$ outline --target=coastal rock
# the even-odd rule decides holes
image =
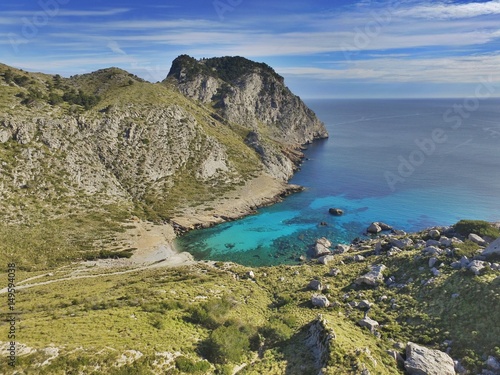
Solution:
[[[313,305],[313,306],[323,308],[329,307],[330,306],[330,302],[326,296],[320,294],[316,294],[311,297],[311,301]]]
[[[489,245],[482,253],[482,255],[488,257],[496,255],[496,256],[500,256],[500,238],[498,238]]]
[[[345,213],[344,212],[342,209],[338,208],[330,208],[329,211],[330,214],[334,216],[341,216]]]
[[[483,261],[478,260],[474,260],[468,264],[467,268],[476,275],[479,275],[486,267],[486,263]]]
[[[426,241],[426,246],[428,247],[433,246],[438,247],[442,245],[440,241],[433,239],[431,239]]]
[[[409,375],[455,375],[454,363],[451,357],[447,354],[438,350],[434,350],[423,347],[411,342],[409,342],[406,349],[406,360],[404,363],[405,369]]]
[[[370,267],[371,269],[369,272],[359,277],[355,280],[355,283],[359,285],[364,284],[370,286],[376,286],[383,282],[383,272],[386,268],[386,266],[382,264],[383,265],[373,265]]]
[[[374,222],[367,228],[367,232],[373,234],[377,234],[382,231],[382,228],[377,224],[379,223]]]
[[[376,328],[380,327],[379,326],[379,323],[376,321],[372,319],[367,316],[364,317],[364,318],[358,321],[358,323],[361,327],[365,327],[369,328],[371,332],[374,332]]]
[[[340,270],[336,268],[332,268],[329,272],[329,275],[332,276],[336,277],[337,276],[341,274],[341,271]]]
[[[427,246],[423,251],[424,254],[427,255],[433,256],[436,255],[441,255],[443,252],[444,251],[438,248],[439,247],[431,246]]]
[[[328,248],[331,246],[331,242],[327,239],[323,237],[317,240],[312,250],[312,256],[315,258],[326,255],[331,254],[331,250]]]
[[[340,254],[342,254],[348,252],[351,248],[351,246],[344,244],[339,244],[336,246],[335,253]]]
[[[335,259],[336,258],[332,255],[326,255],[319,257],[317,260],[318,263],[325,265],[327,265]]]
[[[435,229],[431,229],[428,233],[428,236],[432,239],[437,239],[441,236],[441,232],[439,230]]]
[[[309,290],[310,289],[319,291],[323,289],[321,282],[318,280],[314,279],[313,281],[312,279],[308,285]]]
[[[414,244],[413,240],[412,240],[409,238],[403,238],[401,239],[393,239],[390,241],[391,245],[397,247],[401,249],[403,249],[407,247],[413,246]]]
[[[481,246],[485,246],[486,245],[486,241],[480,236],[476,234],[472,233],[470,233],[468,237],[469,240]]]

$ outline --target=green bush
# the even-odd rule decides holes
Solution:
[[[223,319],[227,314],[230,310],[233,304],[226,296],[221,299],[217,299],[211,300],[205,303],[191,308],[190,311],[190,321],[194,323],[202,325],[207,328],[212,329],[216,328],[223,323]]]
[[[228,326],[220,326],[211,333],[208,339],[203,342],[201,350],[203,355],[211,362],[216,364],[235,363],[240,362],[245,355],[250,351],[250,341],[248,335],[240,330],[236,325],[230,325]]]
[[[200,361],[196,362],[186,357],[180,356],[175,359],[176,368],[182,372],[192,374],[205,374],[210,370],[211,366],[209,362],[205,361]]]
[[[464,236],[468,236],[471,232],[480,236],[486,236],[494,238],[500,237],[500,230],[494,227],[489,223],[485,221],[479,220],[462,220],[455,224],[454,227],[455,231]]]

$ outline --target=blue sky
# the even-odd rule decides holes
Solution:
[[[391,0],[325,1],[288,0],[284,1],[240,0],[173,0],[169,1],[135,0],[82,1],[72,0],[7,0],[0,3],[0,62],[30,71],[39,71],[66,76],[84,73],[111,66],[117,66],[151,81],[162,80],[167,74],[173,59],[180,54],[188,54],[197,58],[230,55],[238,55],[269,64],[284,77],[288,86],[297,94],[305,98],[332,97],[472,97],[481,81],[486,81],[496,85],[495,96],[500,96],[500,0],[480,1],[439,1]]]

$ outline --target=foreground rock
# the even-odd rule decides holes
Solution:
[[[384,265],[371,265],[371,270],[367,273],[357,278],[355,282],[356,284],[360,285],[364,284],[370,286],[376,286],[382,283],[383,281],[383,272],[386,268],[386,266]]]
[[[500,238],[498,238],[489,245],[482,253],[482,255],[487,257],[497,255],[495,256],[500,256]]]
[[[312,296],[311,301],[313,305],[313,306],[323,308],[329,307],[330,306],[330,302],[326,296],[320,294],[316,294]]]
[[[409,375],[455,375],[454,363],[451,357],[445,353],[438,350],[429,349],[418,345],[414,343],[409,342],[406,349],[406,360],[404,363],[405,369]]]
[[[331,254],[330,246],[332,245],[330,241],[324,237],[317,240],[312,250],[312,255],[315,259],[322,256]]]

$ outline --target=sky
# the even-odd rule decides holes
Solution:
[[[352,1],[320,0],[165,0],[161,1],[145,0],[85,0],[3,0],[0,5],[0,62],[22,69],[66,76],[85,73],[112,66],[124,69],[152,82],[164,80],[172,62],[179,54],[187,54],[197,58],[223,56],[241,56],[270,65],[285,78],[285,83],[301,98],[468,97],[476,95],[481,85],[488,84],[488,95],[500,96],[500,0],[477,1],[356,0]]]

